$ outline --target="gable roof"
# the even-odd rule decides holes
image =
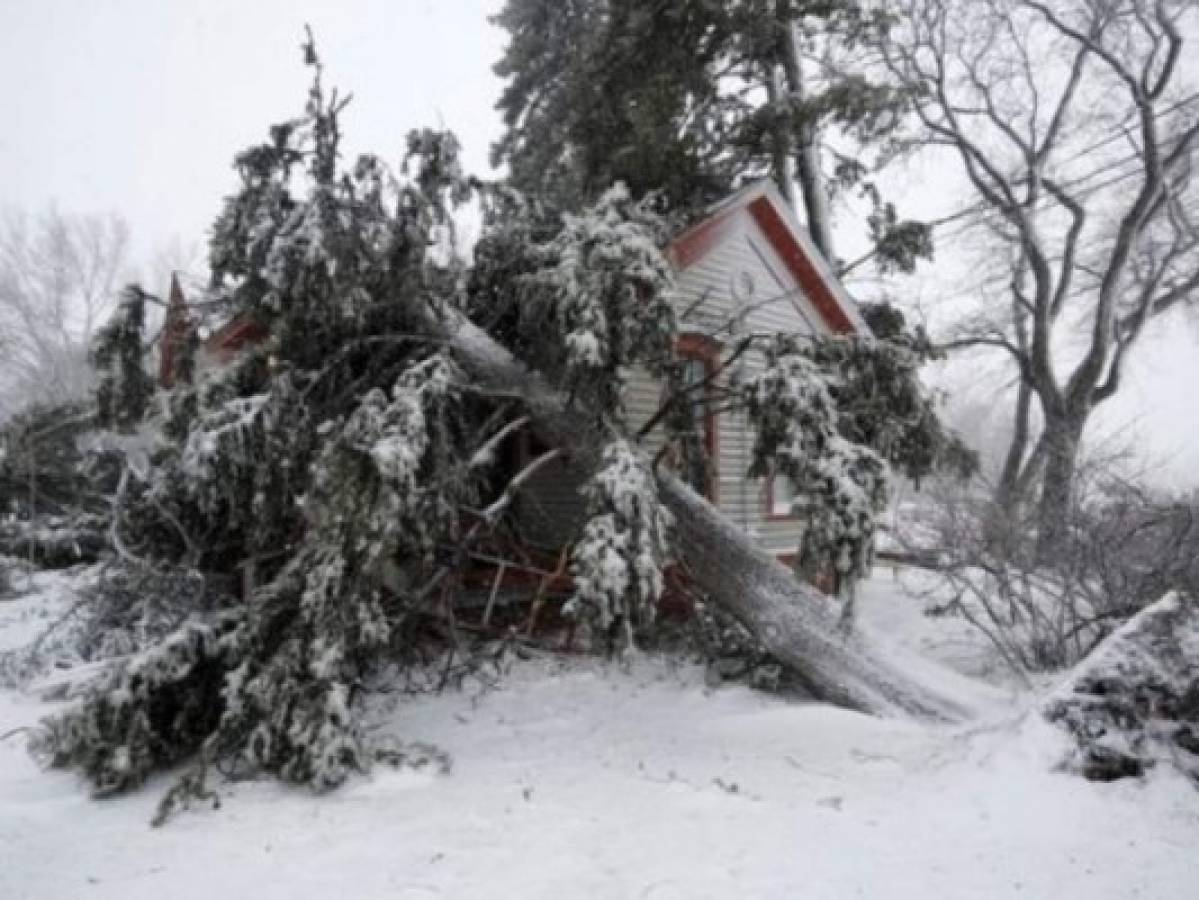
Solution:
[[[667,255],[677,270],[682,271],[699,262],[724,240],[736,218],[743,213],[749,216],[783,262],[788,271],[831,331],[836,334],[868,334],[869,330],[855,303],[846,291],[827,260],[795,217],[791,209],[771,181],[763,180],[749,185],[713,207],[708,217],[675,237],[668,246]]]
[[[203,346],[208,352],[220,355],[230,355],[249,345],[255,345],[265,340],[269,334],[269,329],[257,319],[245,314],[235,316],[216,329],[205,341]]]

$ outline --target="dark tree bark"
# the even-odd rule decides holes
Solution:
[[[780,117],[776,116],[771,127],[771,168],[774,181],[783,197],[792,209],[796,209],[795,187],[793,182],[789,156],[791,145],[791,133],[784,120]],[[782,108],[786,91],[778,72],[778,70],[766,73],[765,80],[769,102],[777,110]]]
[[[1073,415],[1059,418],[1049,418],[1046,422],[1042,438],[1045,459],[1038,509],[1038,532],[1037,557],[1039,562],[1050,563],[1066,538],[1074,499],[1074,487],[1078,456],[1085,415]]]
[[[1030,436],[1030,423],[1033,394],[1031,386],[1022,379],[1017,387],[1017,393],[1014,429],[995,492],[995,500],[1000,512],[1007,518],[1011,519],[1021,498],[1019,487],[1019,477],[1024,468],[1024,463]]]

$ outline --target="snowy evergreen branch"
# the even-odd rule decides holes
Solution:
[[[91,351],[91,363],[100,375],[96,393],[98,424],[129,434],[144,417],[154,386],[143,364],[146,349],[143,340],[145,320],[145,295],[139,288],[126,288],[114,317],[96,334]]]
[[[593,618],[609,635],[619,627],[626,645],[631,644],[634,631],[651,623],[655,615],[655,605],[664,590],[663,570],[669,558],[671,515],[659,501],[653,473],[626,441],[615,440],[604,449],[600,468],[584,489],[589,517],[571,553],[571,572],[575,580],[575,592],[567,610]]]
[[[579,215],[566,215],[556,234],[543,240],[536,227],[520,216],[500,225],[481,244],[474,288],[477,304],[485,297],[489,307],[479,313],[498,317],[501,327],[508,312],[515,321],[513,343],[522,350],[529,344],[528,356],[580,403],[601,415],[618,416],[622,409],[622,392],[628,368],[640,364],[654,374],[662,373],[672,354],[678,318],[669,294],[674,274],[661,249],[667,236],[666,225],[646,201],[634,202],[623,187],[617,184]]]
[[[845,439],[839,432],[840,412],[833,396],[835,382],[792,337],[780,336],[766,351],[766,367],[743,386],[744,404],[754,431],[752,475],[765,476],[776,473],[791,480],[796,489],[796,508],[804,514],[806,526],[800,549],[800,567],[811,575],[834,575],[844,586],[868,573],[873,557],[875,522],[886,501],[886,465],[871,448]]]

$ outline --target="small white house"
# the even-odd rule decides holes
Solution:
[[[676,237],[666,251],[677,272],[676,303],[681,318],[678,351],[688,368],[688,380],[702,381],[719,368],[728,350],[745,334],[803,333],[823,335],[864,333],[868,327],[831,268],[771,182],[762,181],[745,188],[714,208],[708,217]],[[789,485],[782,479],[749,479],[746,474],[751,462],[752,441],[745,413],[717,413],[701,401],[696,412],[710,460],[708,471],[687,479],[733,521],[752,534],[767,549],[786,559],[797,551],[803,522],[792,514]],[[580,484],[568,475],[565,466],[550,464],[525,486],[518,504],[524,535],[535,543],[552,548],[577,531],[581,515]],[[649,421],[663,401],[663,385],[645,373],[632,372],[625,403],[635,426]],[[750,374],[764,363],[760,351],[743,354],[715,383]],[[654,433],[647,439],[654,450]]]

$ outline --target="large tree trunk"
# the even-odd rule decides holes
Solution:
[[[816,697],[855,709],[884,714],[903,713],[944,720],[959,720],[970,716],[970,706],[945,685],[954,683],[953,675],[858,630],[847,636],[839,626],[839,609],[762,550],[722,514],[671,475],[661,478],[662,497],[677,519],[677,548],[697,585],[752,630],[775,655],[805,681]],[[604,426],[580,409],[568,407],[563,396],[533,374],[482,331],[449,310],[441,318],[427,317],[426,328],[444,341],[474,378],[495,391],[520,394],[542,440],[564,450],[563,460],[579,477],[592,474],[608,435]]]
[[[905,713],[933,719],[962,720],[971,714],[966,702],[945,688],[945,670],[934,671],[927,662],[897,649],[859,625],[848,635],[840,622],[840,606],[802,581],[767,552],[755,545],[745,532],[674,477],[667,475],[660,480],[661,496],[676,518],[677,545],[682,561],[701,588],[755,633],[767,648],[803,680],[815,697],[847,707],[878,713]]]
[[[1022,379],[1019,383],[1014,418],[1014,429],[995,492],[995,504],[1009,520],[1021,500],[1019,489],[1019,477],[1022,472],[1031,430],[1031,418],[1033,391],[1027,381]]]
[[[1068,536],[1069,522],[1074,496],[1074,486],[1081,435],[1085,417],[1077,413],[1061,416],[1049,416],[1045,422],[1042,444],[1044,451],[1044,462],[1038,510],[1038,532],[1036,552],[1037,561],[1049,564],[1056,559]]]
[[[1002,558],[1008,558],[1023,540],[1019,514],[1027,491],[1027,484],[1022,482],[1021,475],[1026,469],[1025,462],[1030,438],[1033,391],[1030,384],[1022,379],[1019,383],[1014,418],[1014,429],[986,519],[986,539],[988,548]]]
[[[765,81],[769,103],[776,114],[771,127],[770,144],[772,174],[782,196],[787,203],[794,211],[797,207],[790,163],[790,131],[783,120],[777,116],[778,109],[785,101],[786,89],[782,82],[782,74],[775,68],[770,68],[766,74]]]
[[[803,123],[794,128],[794,145],[797,177],[803,198],[808,230],[815,244],[830,263],[835,262],[830,208],[821,164],[817,130],[811,123]],[[779,19],[782,66],[790,96],[801,102],[807,94],[799,49],[797,31],[784,4],[779,4]]]

